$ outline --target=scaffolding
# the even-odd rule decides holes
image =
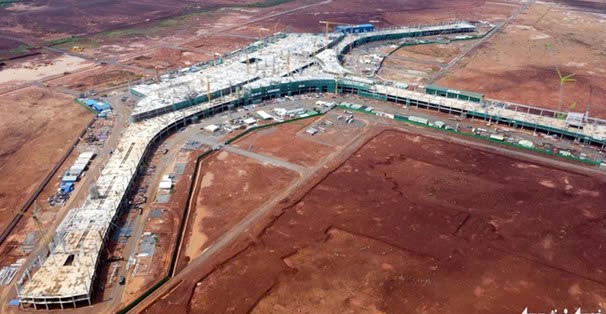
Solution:
[[[35,307],[76,306],[81,303],[90,304],[95,277],[101,255],[118,214],[127,206],[134,180],[140,171],[144,160],[159,140],[190,122],[241,106],[262,102],[269,99],[306,93],[349,93],[372,99],[429,109],[527,128],[582,140],[586,143],[604,146],[606,142],[606,121],[587,117],[574,117],[575,125],[567,124],[560,113],[528,106],[489,100],[478,102],[427,94],[375,83],[371,80],[350,75],[337,75],[328,68],[339,64],[338,55],[346,48],[370,41],[402,36],[419,36],[439,31],[465,31],[468,24],[460,22],[434,26],[394,29],[358,34],[279,34],[255,43],[241,50],[221,57],[221,63],[195,65],[163,81],[131,87],[133,93],[143,96],[131,118],[133,122],[125,130],[116,148],[95,183],[98,193],[89,196],[81,207],[71,209],[55,232],[46,252],[34,259],[15,286],[21,304],[30,304]],[[250,58],[257,58],[254,63],[261,64],[252,71],[247,67]],[[330,54],[335,60],[319,58],[323,54]],[[270,76],[262,72],[270,70],[277,68]]]

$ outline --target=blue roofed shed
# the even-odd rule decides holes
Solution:
[[[353,33],[359,33],[370,32],[374,31],[374,25],[370,24],[361,24],[359,25],[344,25],[338,26],[335,28],[336,32]]]
[[[88,99],[84,101],[86,105],[92,108],[98,112],[100,112],[111,109],[111,106],[105,102],[91,99]]]

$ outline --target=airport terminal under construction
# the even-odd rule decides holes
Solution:
[[[145,160],[160,140],[187,124],[212,115],[270,99],[306,93],[348,93],[376,100],[396,103],[409,107],[425,108],[451,114],[464,116],[579,140],[583,143],[604,147],[606,143],[606,121],[590,117],[586,114],[560,112],[496,100],[484,99],[482,95],[432,87],[423,92],[401,88],[390,82],[379,82],[371,78],[355,76],[341,64],[341,57],[355,47],[370,42],[452,34],[459,34],[458,39],[472,38],[476,28],[471,22],[460,22],[381,29],[358,33],[342,33],[304,34],[278,33],[260,40],[244,48],[210,61],[157,77],[153,81],[131,86],[129,91],[139,99],[130,118],[131,122],[122,135],[119,143],[108,161],[83,205],[70,210],[48,243],[48,251],[42,252],[28,268],[15,285],[20,304],[40,308],[60,308],[90,305],[97,273],[105,245],[119,212],[127,206],[135,179],[140,173]]]

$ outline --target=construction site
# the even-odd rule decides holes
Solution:
[[[606,309],[606,279],[601,278],[604,234],[600,232],[606,173],[606,121],[603,113],[601,73],[571,72],[556,49],[545,48],[557,65],[551,97],[509,97],[491,81],[458,79],[483,66],[495,72],[484,50],[493,51],[515,31],[516,22],[532,20],[536,28],[528,34],[534,41],[547,39],[536,34],[539,23],[550,23],[567,6],[530,1],[482,4],[454,18],[426,19],[422,10],[405,23],[386,23],[402,12],[389,11],[379,17],[345,19],[314,11],[316,6],[331,8],[337,4],[294,1],[276,5],[282,13],[263,7],[252,9],[259,17],[224,34],[187,36],[182,22],[198,17],[195,13],[143,34],[139,26],[52,45],[41,46],[40,59],[69,50],[70,63],[61,76],[61,63],[23,71],[10,61],[8,70],[23,79],[6,79],[7,101],[40,102],[47,112],[60,110],[56,105],[73,102],[62,123],[46,122],[36,129],[44,117],[32,116],[23,124],[20,115],[0,105],[8,120],[0,130],[9,139],[0,152],[0,170],[7,178],[22,174],[22,180],[2,181],[0,205],[7,227],[0,237],[1,312],[62,310],[131,313],[313,312],[456,313],[548,311],[555,309]],[[54,167],[31,163],[27,172],[16,166],[38,142],[45,142]],[[151,49],[136,50],[153,36],[167,33],[167,25],[177,30],[179,40]],[[233,21],[246,20],[235,7],[209,14],[207,24],[234,13]],[[578,12],[606,22],[599,8],[585,7]],[[117,40],[123,36],[142,39],[120,48]],[[292,20],[313,14],[315,26]],[[70,138],[64,148],[51,143]],[[114,49],[120,59],[105,59]],[[452,10],[466,10],[464,0]],[[61,133],[63,137],[49,137],[49,132]],[[107,44],[95,46],[104,35]]]

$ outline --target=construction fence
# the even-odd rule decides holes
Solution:
[[[508,146],[516,148],[540,153],[560,158],[583,163],[594,166],[598,166],[602,165],[602,160],[593,160],[585,159],[573,156],[567,156],[556,153],[552,151],[534,147],[530,147],[515,143],[508,142],[495,139],[488,136],[484,136],[477,134],[455,131],[457,130],[448,129],[432,125],[410,120],[409,117],[395,114],[393,119],[397,121],[404,122],[406,123],[430,128],[445,132],[487,141],[501,145]],[[378,115],[374,112],[370,112],[363,109],[356,109],[342,105],[337,105],[337,108],[373,115]]]
[[[549,134],[553,134],[580,141],[585,144],[600,146],[606,146],[606,141],[591,137],[575,132],[519,120],[508,119],[501,117],[488,115],[481,112],[464,110],[457,108],[452,108],[412,98],[400,97],[396,95],[385,94],[376,92],[374,86],[349,79],[317,79],[282,83],[249,89],[243,92],[239,89],[236,99],[224,102],[202,111],[197,114],[197,118],[208,116],[246,105],[254,104],[280,97],[311,93],[342,93],[353,94],[375,100],[392,102],[424,109],[436,110],[441,112],[482,119],[524,128]],[[164,111],[173,111],[177,108],[182,109],[197,104],[197,100],[204,103],[209,97],[201,96],[188,103],[180,103]]]

